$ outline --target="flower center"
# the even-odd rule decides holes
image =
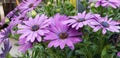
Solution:
[[[15,12],[14,10],[14,14],[17,16],[19,16],[20,10],[18,8]]]
[[[109,24],[106,22],[101,22],[102,26],[105,27],[109,27]]]
[[[39,30],[39,26],[38,25],[34,25],[33,27],[32,25],[32,31],[36,31]]]
[[[24,17],[22,17],[18,20],[24,20]]]
[[[82,22],[86,20],[83,18],[81,18],[76,21],[81,22]]]
[[[69,36],[68,35],[67,33],[60,33],[59,36],[59,38],[64,39],[65,39]]]
[[[27,7],[31,8],[35,5],[32,3]]]

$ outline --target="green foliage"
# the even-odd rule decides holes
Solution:
[[[75,15],[76,13],[76,11],[73,5],[69,3],[71,2],[67,1],[62,2],[59,0],[57,1],[52,3],[52,1],[48,1],[47,3],[43,3],[42,6],[43,6],[40,10],[39,6],[40,7],[39,5],[37,9],[36,7],[36,12],[41,13],[39,14],[43,14],[43,13],[49,16],[52,16],[57,13],[68,15],[70,16],[71,15]]]

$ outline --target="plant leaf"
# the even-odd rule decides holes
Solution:
[[[81,0],[76,0],[77,6],[76,4],[78,12],[78,13],[82,13],[85,9],[85,8],[81,2],[79,1]]]

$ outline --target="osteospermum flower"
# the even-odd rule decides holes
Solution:
[[[83,27],[84,25],[88,25],[88,24],[90,21],[91,13],[86,13],[86,11],[82,12],[84,13],[78,13],[78,15],[77,16],[73,16],[69,17],[72,19],[69,19],[63,22],[63,24],[67,24],[67,25],[73,27],[71,28],[76,28],[78,31],[78,29]],[[71,25],[72,25],[73,26],[71,26]]]
[[[20,4],[18,8],[22,11],[20,12],[24,12],[25,13],[32,10],[36,7],[38,6],[41,1],[42,0],[23,0],[21,4]]]
[[[22,13],[24,14],[20,14],[19,16],[15,16],[14,18],[10,18],[14,21],[20,22],[17,24],[24,22],[22,21],[27,21],[28,20],[28,16],[27,18],[26,14]]]
[[[8,25],[7,29],[9,29],[12,34],[15,34],[17,32],[14,30],[14,26],[15,28],[18,24],[22,23],[18,20],[11,20],[9,24]]]
[[[120,27],[118,25],[119,23],[115,21],[112,20],[112,18],[109,19],[109,21],[107,16],[104,18],[100,18],[100,17],[95,20],[94,18],[95,21],[92,21],[89,23],[95,27],[92,27],[94,31],[95,32],[99,30],[100,29],[102,29],[102,33],[104,34],[108,31],[106,30],[113,32],[119,32]]]
[[[120,52],[119,53],[118,51],[117,56],[120,57]]]
[[[48,21],[47,16],[43,15],[39,16],[41,15],[37,15],[34,19],[30,18],[29,19],[28,21],[23,21],[24,25],[20,24],[19,23],[18,28],[21,30],[18,30],[18,34],[22,34],[21,35],[19,39],[24,38],[28,39],[26,41],[34,42],[35,40],[36,39],[39,43],[42,39],[41,36],[43,36],[50,31],[46,29],[49,25],[49,19]]]
[[[68,19],[69,18],[64,15],[56,14],[54,17],[50,18],[51,22],[49,31],[50,30],[51,31],[47,34],[49,35],[45,35],[47,36],[43,39],[48,40],[50,40],[50,43],[48,45],[49,48],[53,46],[56,47],[60,46],[61,50],[62,49],[67,45],[70,49],[74,49],[74,44],[82,41],[81,37],[80,39],[81,32],[79,32],[73,29],[71,29],[66,25],[62,24],[62,21],[64,21]]]
[[[0,43],[4,42],[4,40],[9,38],[11,32],[11,34],[13,34],[16,32],[12,29],[20,22],[18,21],[14,21],[12,20],[9,24],[5,24],[2,26],[6,27],[1,30],[0,31]]]
[[[32,46],[32,43],[28,42],[29,43],[19,44],[20,45],[19,50],[24,53],[29,49],[32,48],[33,44]]]
[[[23,38],[19,39],[19,43],[18,41],[19,46],[19,50],[24,53],[29,49],[33,47],[33,44],[30,42],[26,42],[26,38]]]
[[[20,15],[21,14],[23,13],[21,12],[20,11],[17,6],[15,9],[9,12],[6,16],[6,17],[10,19]]]
[[[115,8],[120,7],[120,0],[98,0],[95,6],[97,7],[100,6],[107,7],[111,7]]]

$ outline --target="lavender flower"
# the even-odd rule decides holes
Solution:
[[[49,35],[45,35],[47,36],[43,39],[46,40],[50,40],[50,43],[48,45],[49,48],[53,46],[56,47],[60,46],[60,47],[62,50],[65,46],[66,44],[70,49],[74,49],[74,44],[82,41],[81,37],[80,39],[81,32],[79,32],[73,29],[71,29],[66,25],[65,25],[61,23],[69,18],[64,15],[56,14],[54,17],[50,18],[51,22],[49,31],[50,30],[51,31],[47,34]]]
[[[4,48],[2,48],[2,53],[0,54],[0,58],[6,58],[6,56],[9,52],[12,47],[10,44],[8,37],[6,40],[5,38],[4,44]]]
[[[25,13],[32,10],[37,6],[38,6],[41,1],[42,0],[23,0],[23,1],[19,6],[18,8],[22,11],[20,12],[24,12]]]
[[[120,0],[98,0],[95,6],[96,7],[100,6],[107,7],[112,7],[116,9],[118,7],[120,7]]]
[[[71,26],[72,24],[72,28],[76,28],[77,31],[78,29],[83,27],[84,25],[88,25],[88,24],[90,21],[91,13],[86,13],[86,11],[82,12],[84,13],[78,13],[78,15],[77,16],[73,16],[69,17],[72,19],[69,19],[63,22],[63,24],[68,24],[66,25]]]
[[[29,19],[28,21],[23,21],[24,25],[20,24],[19,23],[18,28],[21,30],[18,30],[18,34],[22,34],[19,39],[24,38],[28,39],[26,41],[34,42],[35,40],[36,39],[39,43],[42,39],[41,36],[43,36],[50,31],[46,29],[49,25],[49,19],[48,21],[47,16],[43,15],[39,16],[41,15],[37,15],[34,19],[30,18]]]
[[[106,30],[113,32],[119,32],[120,27],[118,25],[119,23],[115,21],[112,20],[112,18],[109,19],[109,21],[107,16],[104,18],[102,18],[98,17],[98,18],[93,20],[93,21],[90,22],[91,25],[95,27],[91,27],[94,29],[94,32],[99,31],[97,30],[102,29],[102,33],[104,34],[108,31]]]

